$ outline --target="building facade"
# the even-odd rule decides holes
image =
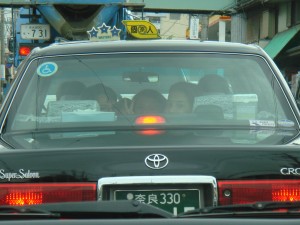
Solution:
[[[278,66],[285,75],[288,81],[292,84],[294,75],[299,74],[300,68],[300,1],[296,0],[271,0],[267,1],[255,0],[238,0],[236,6],[232,8],[232,18],[231,35],[232,41],[246,43],[255,43],[262,47],[274,60]]]

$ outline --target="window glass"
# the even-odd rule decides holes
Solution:
[[[44,139],[39,140],[39,147],[43,147],[47,143],[56,140],[66,141],[73,138],[94,138],[103,136],[120,139],[120,145],[126,145],[126,133],[134,132],[136,140],[145,139],[162,138],[157,142],[150,142],[154,144],[161,144],[173,141],[173,135],[192,132],[186,144],[198,144],[202,136],[219,140],[221,145],[225,139],[228,144],[237,144],[241,143],[258,144],[269,141],[280,144],[284,138],[279,135],[273,135],[280,129],[288,127],[290,139],[295,133],[294,127],[296,121],[274,75],[267,64],[261,57],[250,55],[220,54],[212,53],[168,54],[149,53],[145,54],[137,53],[126,54],[111,54],[77,55],[46,58],[35,60],[28,67],[18,94],[13,104],[6,128],[6,138],[13,138],[17,145],[24,146],[24,140],[31,146],[32,131],[36,132],[35,138],[43,133]],[[159,129],[158,135],[144,135],[137,132],[142,128]],[[108,145],[118,145],[118,141]]]

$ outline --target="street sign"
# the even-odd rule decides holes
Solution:
[[[189,36],[190,34],[190,39],[199,39],[199,15],[191,15],[190,20],[190,31]]]

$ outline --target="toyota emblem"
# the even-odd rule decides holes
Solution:
[[[168,162],[169,162],[168,158],[164,155],[160,154],[151,154],[145,158],[145,162],[146,166],[152,169],[161,169],[167,166]]]

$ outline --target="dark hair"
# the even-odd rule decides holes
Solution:
[[[82,94],[86,87],[85,86],[82,82],[78,81],[67,81],[63,83],[62,83],[57,90],[56,95],[57,100],[61,99],[64,96],[71,96],[75,97],[76,95],[79,99],[81,95]]]
[[[199,93],[200,95],[205,94],[211,94],[216,93],[229,94],[230,92],[229,86],[228,82],[222,77],[217,75],[212,74],[214,75],[207,75],[199,80],[198,85],[199,89]]]
[[[194,99],[197,95],[197,85],[192,83],[184,82],[179,82],[172,85],[169,90],[169,94],[173,91],[177,91],[182,92],[186,95],[190,102],[190,105],[193,105],[194,101]]]
[[[115,91],[111,88],[107,86],[103,85],[105,84],[99,83],[101,84],[98,84],[88,87],[86,91],[83,93],[82,98],[86,100],[97,100],[97,97],[100,95],[104,95],[111,101],[115,102],[118,100],[118,96]]]
[[[135,112],[136,104],[136,103],[143,99],[144,98],[149,98],[154,99],[157,104],[157,105],[161,111],[163,111],[165,106],[166,100],[164,96],[159,92],[155,90],[151,89],[144,89],[136,94],[132,99],[134,105],[132,106],[134,107],[133,109]]]

